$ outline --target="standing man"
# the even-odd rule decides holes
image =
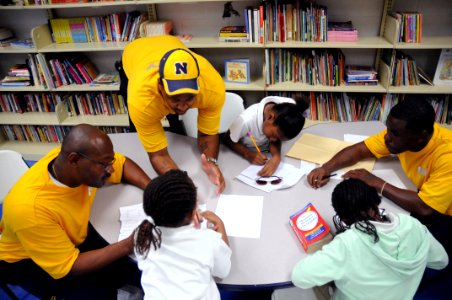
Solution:
[[[379,193],[406,210],[428,227],[433,236],[443,245],[449,256],[452,250],[452,131],[442,127],[435,123],[435,113],[432,106],[424,99],[413,97],[400,102],[392,108],[386,121],[387,129],[361,142],[348,147],[340,151],[330,160],[318,168],[313,170],[307,177],[308,183],[314,188],[319,188],[328,182],[327,176],[336,170],[352,165],[365,158],[373,157],[378,159],[393,154],[398,156],[402,167],[407,176],[417,188],[417,192],[399,188],[374,175],[363,169],[352,170],[345,173],[342,177],[359,179],[376,189]],[[450,265],[446,271],[450,274]]]
[[[139,137],[148,155],[154,170],[161,175],[169,170],[179,168],[170,156],[167,149],[167,141],[161,121],[166,115],[171,114],[184,115],[189,108],[198,108],[198,147],[201,153],[201,161],[203,169],[214,184],[218,186],[218,193],[223,192],[225,185],[224,178],[217,164],[217,160],[219,149],[219,141],[218,134],[221,112],[225,99],[225,87],[222,78],[210,63],[204,58],[188,50],[185,46],[176,36],[162,36],[141,38],[132,42],[125,48],[122,58],[123,68],[128,79],[127,98],[130,117],[136,128]]]
[[[133,253],[133,235],[119,242],[109,245],[98,234],[89,222],[91,207],[98,189],[108,182],[133,184],[143,190],[151,180],[138,165],[123,155],[114,152],[112,143],[108,136],[98,129],[86,124],[82,124],[73,128],[65,137],[61,147],[51,151],[28,170],[13,187],[5,199],[3,207],[3,217],[0,224],[0,281],[19,285],[34,295],[42,299],[49,299],[53,296],[66,299],[115,299],[119,288],[132,280],[139,286],[140,274],[135,263],[128,258],[128,254]]]

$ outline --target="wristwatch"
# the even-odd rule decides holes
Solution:
[[[205,159],[209,162],[211,162],[215,164],[216,165],[218,165],[217,160],[216,158],[212,157],[208,157]]]

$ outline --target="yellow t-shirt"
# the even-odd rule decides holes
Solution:
[[[128,107],[130,116],[137,130],[138,135],[147,152],[155,152],[167,147],[167,142],[163,127],[160,122],[163,117],[174,112],[167,104],[159,93],[158,85],[159,79],[159,67],[160,61],[164,54],[174,48],[188,48],[175,36],[158,36],[156,37],[146,37],[135,40],[126,46],[122,58],[124,70],[128,78]],[[195,98],[193,107],[198,109],[198,130],[209,135],[217,134],[219,129],[221,112],[225,99],[225,86],[222,78],[210,63],[203,57],[191,52],[197,59],[200,71],[199,83],[200,91]]]
[[[55,279],[62,278],[68,274],[79,254],[77,247],[86,239],[91,208],[97,189],[84,185],[74,188],[55,185],[48,172],[48,164],[60,153],[60,147],[51,151],[24,174],[14,186],[4,200],[3,209],[3,217],[0,223],[0,229],[2,233],[0,241],[0,260],[12,263],[25,259],[31,259],[51,276]],[[116,153],[113,167],[115,171],[107,181],[117,183],[121,181],[125,159],[123,155]]]
[[[435,124],[432,137],[426,147],[418,152],[413,152],[407,151],[398,155],[401,165],[407,176],[415,185],[418,189],[418,196],[428,205],[440,213],[452,216],[452,131]],[[390,153],[384,142],[384,138],[387,129],[369,138],[364,141],[369,150],[378,158],[390,155]]]

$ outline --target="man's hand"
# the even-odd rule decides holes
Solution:
[[[325,185],[329,180],[329,177],[330,173],[327,169],[323,167],[320,167],[313,170],[308,174],[307,179],[308,183],[310,184],[312,188],[316,189],[321,187]]]
[[[205,154],[201,154],[201,160],[202,168],[207,175],[209,179],[214,185],[218,186],[217,193],[217,194],[221,194],[224,191],[225,187],[225,183],[224,178],[221,171],[218,166],[214,163],[212,162],[208,162]]]
[[[352,178],[360,180],[371,186],[375,188],[379,191],[378,188],[380,186],[384,183],[384,180],[374,175],[368,171],[364,169],[354,169],[356,170],[351,170],[345,173],[342,177],[345,179]]]

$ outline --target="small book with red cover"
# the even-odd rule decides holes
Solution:
[[[319,249],[325,244],[332,240],[332,236],[330,232],[330,228],[312,204],[308,203],[304,208],[290,216],[290,225],[294,231],[303,248],[305,252],[310,253],[315,251]]]

